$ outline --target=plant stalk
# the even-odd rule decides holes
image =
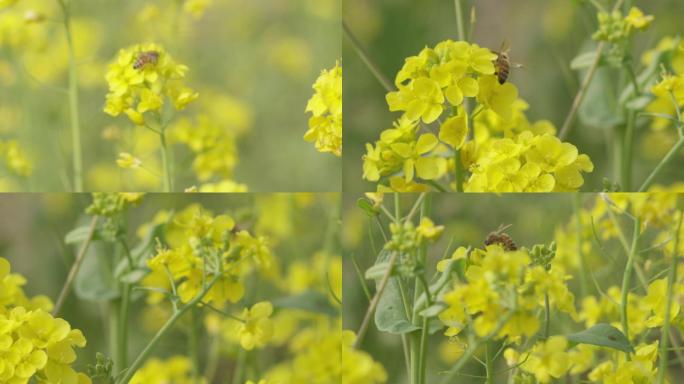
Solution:
[[[623,277],[621,293],[621,321],[624,334],[629,341],[628,314],[628,297],[634,265],[635,257],[638,252],[639,239],[641,226],[640,218],[635,218],[635,219],[631,246]]]
[[[649,176],[646,179],[637,192],[644,192],[653,184],[654,180],[659,173],[673,160],[675,156],[680,150],[684,145],[684,138],[680,137],[676,144],[674,145],[661,161],[653,170]]]
[[[664,322],[661,334],[659,360],[659,366],[657,380],[657,384],[661,384],[664,383],[667,370],[668,343],[670,335],[671,318],[671,309],[674,291],[674,285],[677,278],[678,258],[678,254],[681,226],[682,228],[682,220],[684,217],[684,212],[680,211],[678,223],[675,234],[674,250],[672,256],[672,261],[668,275],[666,303],[665,311]]]
[[[91,242],[96,228],[98,218],[97,216],[93,216],[89,227],[87,236],[80,248],[76,258],[69,272],[53,310],[51,315],[55,316],[59,313],[70,291],[72,285],[78,272],[79,271],[86,253]]]

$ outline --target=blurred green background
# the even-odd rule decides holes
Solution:
[[[579,53],[588,50],[585,46],[597,26],[595,9],[588,1],[570,0],[464,0],[465,18],[469,18],[471,6],[476,8],[476,20],[471,41],[497,51],[505,38],[511,45],[511,61],[522,64],[524,69],[514,69],[508,80],[517,86],[521,97],[530,104],[527,114],[531,121],[549,119],[559,130],[579,87],[577,73],[570,70],[569,63]],[[458,40],[454,0],[343,0],[343,17],[385,75],[392,81],[407,57],[418,54],[421,49],[447,39]],[[343,38],[343,54],[345,65],[344,89],[345,121],[344,189],[350,192],[374,191],[376,186],[362,179],[362,157],[365,153],[365,144],[377,141],[381,131],[392,127],[392,123],[401,114],[389,111],[385,100],[385,91],[360,60],[347,38]],[[589,154],[595,165],[595,171],[587,176],[583,191],[601,191],[603,178],[618,180],[613,173],[612,152],[613,143],[609,129],[584,126],[577,123],[566,140],[577,146],[580,152]],[[638,58],[643,50],[652,48],[663,36],[681,34],[681,17],[684,13],[684,2],[677,0],[632,1],[646,13],[655,15],[655,21],[647,32],[637,35],[634,50]],[[648,135],[647,121],[640,120],[635,140],[634,174],[632,184],[639,185],[669,148],[674,129],[670,129],[668,137]],[[673,182],[684,178],[682,167],[670,167],[660,175],[659,180]],[[614,2],[599,1],[605,5]]]
[[[296,262],[311,266],[314,255],[326,245],[325,241],[332,241],[332,248],[337,249],[337,238],[330,238],[330,228],[338,228],[339,194],[303,194],[146,194],[140,205],[129,208],[125,216],[128,224],[128,242],[133,246],[140,242],[135,232],[141,225],[150,222],[160,210],[180,211],[190,205],[198,203],[208,212],[231,215],[240,227],[269,238],[279,276],[287,276],[289,266]],[[91,219],[82,212],[92,202],[89,194],[6,194],[0,198],[0,212],[4,213],[0,225],[0,256],[10,261],[12,272],[22,274],[27,280],[24,290],[28,296],[45,295],[56,301],[78,250],[78,245],[65,245],[64,238],[72,229],[89,223]],[[108,323],[111,309],[110,302],[86,300],[76,295],[78,280],[58,316],[64,318],[75,328],[82,330],[87,340],[86,348],[77,350],[79,357],[73,368],[85,373],[86,365],[95,363],[95,352],[101,352],[109,356]],[[142,291],[134,291],[130,315],[129,356],[130,362],[146,345],[169,315],[162,305],[147,305]],[[170,334],[163,338],[152,355],[163,359],[175,354],[187,354],[186,331],[188,323],[184,317]],[[270,300],[288,295],[273,284],[277,282],[252,277],[246,284],[251,296]],[[264,370],[288,357],[288,352],[284,347],[272,346],[260,352],[259,357]],[[216,382],[225,382],[232,373],[235,357],[221,361]],[[202,340],[201,363],[206,364],[210,341],[204,330]],[[89,252],[86,257],[112,257],[105,254]],[[231,310],[241,308],[241,302],[230,306]],[[235,354],[226,343],[226,354]],[[278,277],[284,281],[288,277]]]
[[[237,136],[237,164],[231,179],[247,185],[250,191],[338,191],[341,187],[341,160],[329,154],[321,154],[301,138],[307,129],[306,103],[313,93],[311,87],[321,70],[333,67],[341,57],[340,0],[214,0],[201,12],[186,11],[185,4],[196,0],[70,0],[81,97],[80,104],[85,190],[161,190],[158,178],[143,170],[124,170],[117,168],[115,161],[119,152],[130,152],[152,168],[160,170],[157,153],[158,139],[152,140],[144,128],[134,127],[124,115],[114,118],[102,112],[107,91],[105,79],[106,67],[119,50],[139,43],[154,42],[161,44],[176,61],[189,67],[186,84],[199,92],[200,98],[175,117],[191,117],[206,111],[227,115],[225,121],[220,121],[227,134]],[[67,50],[61,12],[57,1],[21,0],[0,16],[0,139],[18,139],[33,163],[33,174],[26,179],[4,175],[2,190],[67,191],[71,173],[71,143],[67,97],[63,90],[67,85]],[[192,154],[185,147],[175,146],[176,184],[179,191],[198,183],[191,170]],[[39,21],[26,21],[31,15]]]

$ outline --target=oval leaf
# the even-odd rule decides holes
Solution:
[[[357,206],[363,210],[369,217],[374,217],[378,215],[378,213],[374,208],[372,203],[365,199],[361,198],[360,197],[357,201]]]
[[[65,240],[64,240],[66,244],[71,244],[80,243],[86,240],[87,237],[90,230],[89,225],[79,227],[75,228],[65,235]],[[96,229],[93,234],[93,240],[97,240],[100,238]]]
[[[631,344],[624,334],[618,329],[609,324],[599,323],[590,328],[580,332],[567,335],[567,339],[572,343],[577,344],[587,344],[611,348],[622,351],[626,353],[633,353],[634,350]]]

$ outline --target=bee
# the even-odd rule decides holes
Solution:
[[[501,43],[501,47],[498,52],[494,51],[495,54],[497,54],[497,58],[493,61],[497,77],[500,84],[504,84],[507,80],[510,73],[511,68],[521,68],[522,65],[515,63],[511,63],[509,56],[510,47],[507,41],[505,40]]]
[[[139,53],[136,59],[133,64],[133,69],[138,70],[149,64],[156,65],[158,61],[159,57],[159,52],[155,51],[144,51]]]
[[[505,226],[500,226],[495,232],[490,232],[484,242],[485,246],[493,244],[501,244],[506,251],[514,251],[518,249],[517,245],[515,243],[509,235],[503,231],[511,226],[509,225]]]

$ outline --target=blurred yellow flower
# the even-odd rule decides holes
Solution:
[[[311,112],[312,116],[309,120],[309,130],[304,134],[304,139],[309,142],[314,142],[317,150],[321,152],[330,152],[339,157],[342,153],[342,68],[337,61],[336,66],[329,70],[323,70],[313,86],[315,93],[309,100],[306,107],[306,112]]]
[[[242,318],[243,322],[238,329],[238,333],[240,338],[240,345],[246,350],[251,350],[257,347],[263,347],[271,338],[273,334],[273,322],[269,318],[273,312],[273,307],[271,303],[266,301],[262,301],[249,308],[245,308],[242,313]]]

